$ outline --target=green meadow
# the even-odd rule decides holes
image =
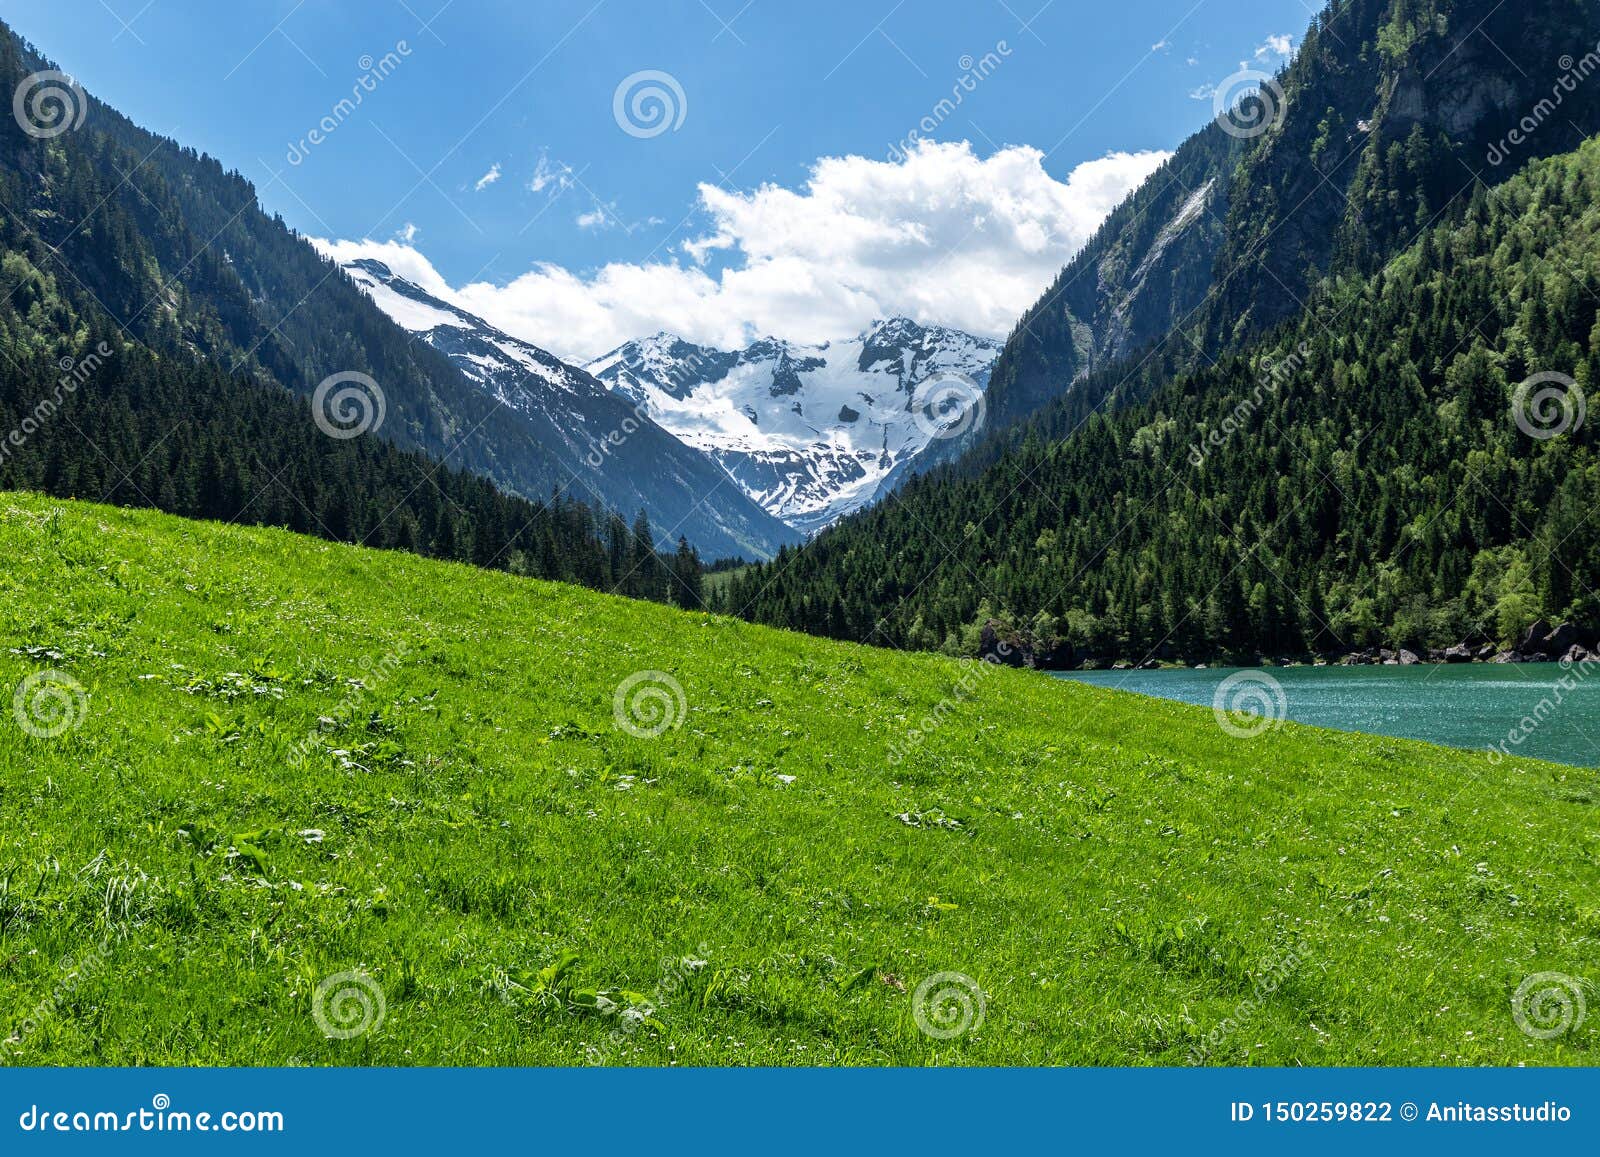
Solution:
[[[1585,1064],[1600,1058],[1600,938],[1596,772],[1288,725],[1245,740],[1226,733],[1208,711],[952,660],[839,644],[537,581],[296,536],[7,493],[0,508],[0,1059],[12,1064],[852,1064]]]

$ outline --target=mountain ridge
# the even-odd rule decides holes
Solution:
[[[706,539],[706,552],[765,557],[796,536],[687,456],[671,462],[671,448],[661,445],[662,469],[640,472],[653,486],[648,494],[603,461],[599,469],[576,470],[572,447],[539,417],[509,406],[460,371],[459,364],[395,324],[331,259],[264,206],[254,183],[210,156],[144,129],[84,89],[75,88],[83,112],[82,127],[44,140],[30,136],[15,117],[0,118],[0,135],[27,181],[25,195],[10,206],[57,262],[127,334],[155,349],[185,348],[234,374],[315,400],[320,385],[339,375],[363,380],[382,415],[367,433],[489,479],[508,493],[539,500],[580,485],[585,498],[630,519],[644,507],[660,531],[675,527]],[[55,67],[6,26],[12,80]],[[596,437],[629,418],[619,412]],[[657,442],[657,435],[634,430],[640,442]]]
[[[690,548],[661,558],[647,525],[538,488],[560,480],[517,416],[471,384],[438,352],[410,341],[364,294],[275,217],[265,216],[251,184],[206,155],[145,131],[74,84],[68,94],[83,113],[61,132],[32,132],[22,115],[0,121],[0,348],[7,371],[0,375],[0,486],[159,509],[195,519],[274,525],[331,539],[552,578],[641,598],[700,605],[700,562]],[[20,86],[50,64],[0,23],[0,86]],[[535,496],[505,484],[501,465]]]
[[[1592,53],[1600,36],[1600,11],[1583,0],[1530,0],[1518,8],[1477,0],[1331,0],[1312,19],[1292,59],[1273,75],[1256,71],[1257,91],[1183,141],[1172,157],[1117,208],[1012,331],[996,368],[992,392],[996,437],[973,464],[982,466],[1027,433],[1023,424],[1038,415],[1054,434],[1078,427],[1097,407],[1122,404],[1127,370],[1149,357],[1189,369],[1258,337],[1295,315],[1341,277],[1370,275],[1432,223],[1460,208],[1460,195],[1475,182],[1504,180],[1513,174],[1492,162],[1496,146],[1559,85],[1560,60]],[[1572,150],[1600,120],[1600,86],[1577,81],[1559,108],[1516,152],[1519,163]],[[1157,242],[1202,187],[1206,208],[1162,248]],[[1525,61],[1544,60],[1552,71],[1542,75],[1510,59],[1498,45],[1515,45]]]
[[[394,322],[449,359],[458,371],[499,403],[519,415],[542,447],[570,473],[570,481],[608,508],[625,512],[645,509],[667,546],[683,535],[706,556],[768,558],[782,546],[799,542],[801,536],[726,483],[722,471],[698,452],[686,446],[587,372],[451,303],[428,293],[374,257],[345,261],[343,270]]]
[[[587,364],[587,369],[686,443],[718,463],[761,507],[801,530],[816,531],[883,497],[939,443],[966,441],[983,418],[984,394],[999,343],[947,327],[888,317],[850,338],[812,345],[763,336],[734,351],[694,344],[665,331],[626,343]]]

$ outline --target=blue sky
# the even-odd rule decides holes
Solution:
[[[405,247],[409,273],[527,337],[575,358],[640,325],[729,342],[737,329],[813,338],[849,328],[869,313],[892,310],[995,332],[1027,302],[1115,200],[1213,112],[1207,91],[1244,65],[1276,67],[1312,15],[1303,0],[1125,0],[1111,5],[1038,0],[541,0],[232,0],[53,0],[49,5],[0,3],[5,19],[89,89],[146,126],[213,154],[255,181],[266,206],[312,237]],[[654,134],[648,99],[635,117],[619,84],[641,72],[673,105],[672,126]],[[896,164],[910,131],[931,122],[938,154]],[[819,158],[858,158],[817,182]],[[335,107],[361,87],[359,107]],[[961,87],[959,107],[938,106]]]

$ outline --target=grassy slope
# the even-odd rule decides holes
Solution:
[[[1190,1047],[1238,1008],[1285,947],[1302,961],[1211,1055],[1223,1063],[1594,1061],[1599,1017],[1552,1043],[1519,1033],[1508,1000],[1525,974],[1546,969],[1595,976],[1596,774],[1291,726],[1253,741],[1228,738],[1205,711],[985,667],[973,695],[898,768],[886,753],[965,673],[955,662],[863,649],[400,555],[27,496],[0,495],[0,690],[45,665],[69,671],[91,694],[84,724],[54,740],[0,722],[0,1027],[16,1023],[60,986],[59,1008],[14,1053],[21,1063],[666,1063],[1182,1063]],[[311,1019],[312,988],[324,976],[361,967],[379,980],[389,1001],[382,1027],[354,1041],[326,1040]],[[622,678],[646,667],[673,672],[690,703],[685,725],[651,741],[615,729],[611,693]],[[982,1028],[945,1043],[917,1031],[907,989],[940,970],[971,974],[987,994]],[[301,769],[290,750],[401,642],[406,656]],[[655,1022],[612,1046],[615,1017],[584,1011],[585,988],[654,994]],[[679,983],[661,962],[687,953],[708,961]],[[109,935],[106,963],[60,972]],[[552,985],[537,976],[571,950],[578,961]]]

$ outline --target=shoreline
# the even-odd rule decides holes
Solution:
[[[977,659],[992,663],[1035,670],[1067,672],[1234,668],[1392,666],[1555,663],[1570,666],[1600,661],[1600,632],[1565,623],[1556,627],[1540,619],[1522,633],[1520,643],[1508,646],[1480,637],[1446,647],[1400,648],[1379,647],[1277,656],[1229,656],[1194,662],[1171,656],[1147,657],[1137,662],[1124,658],[1085,654],[1059,640],[1046,647],[1001,635],[1001,624],[991,621],[982,632]]]

